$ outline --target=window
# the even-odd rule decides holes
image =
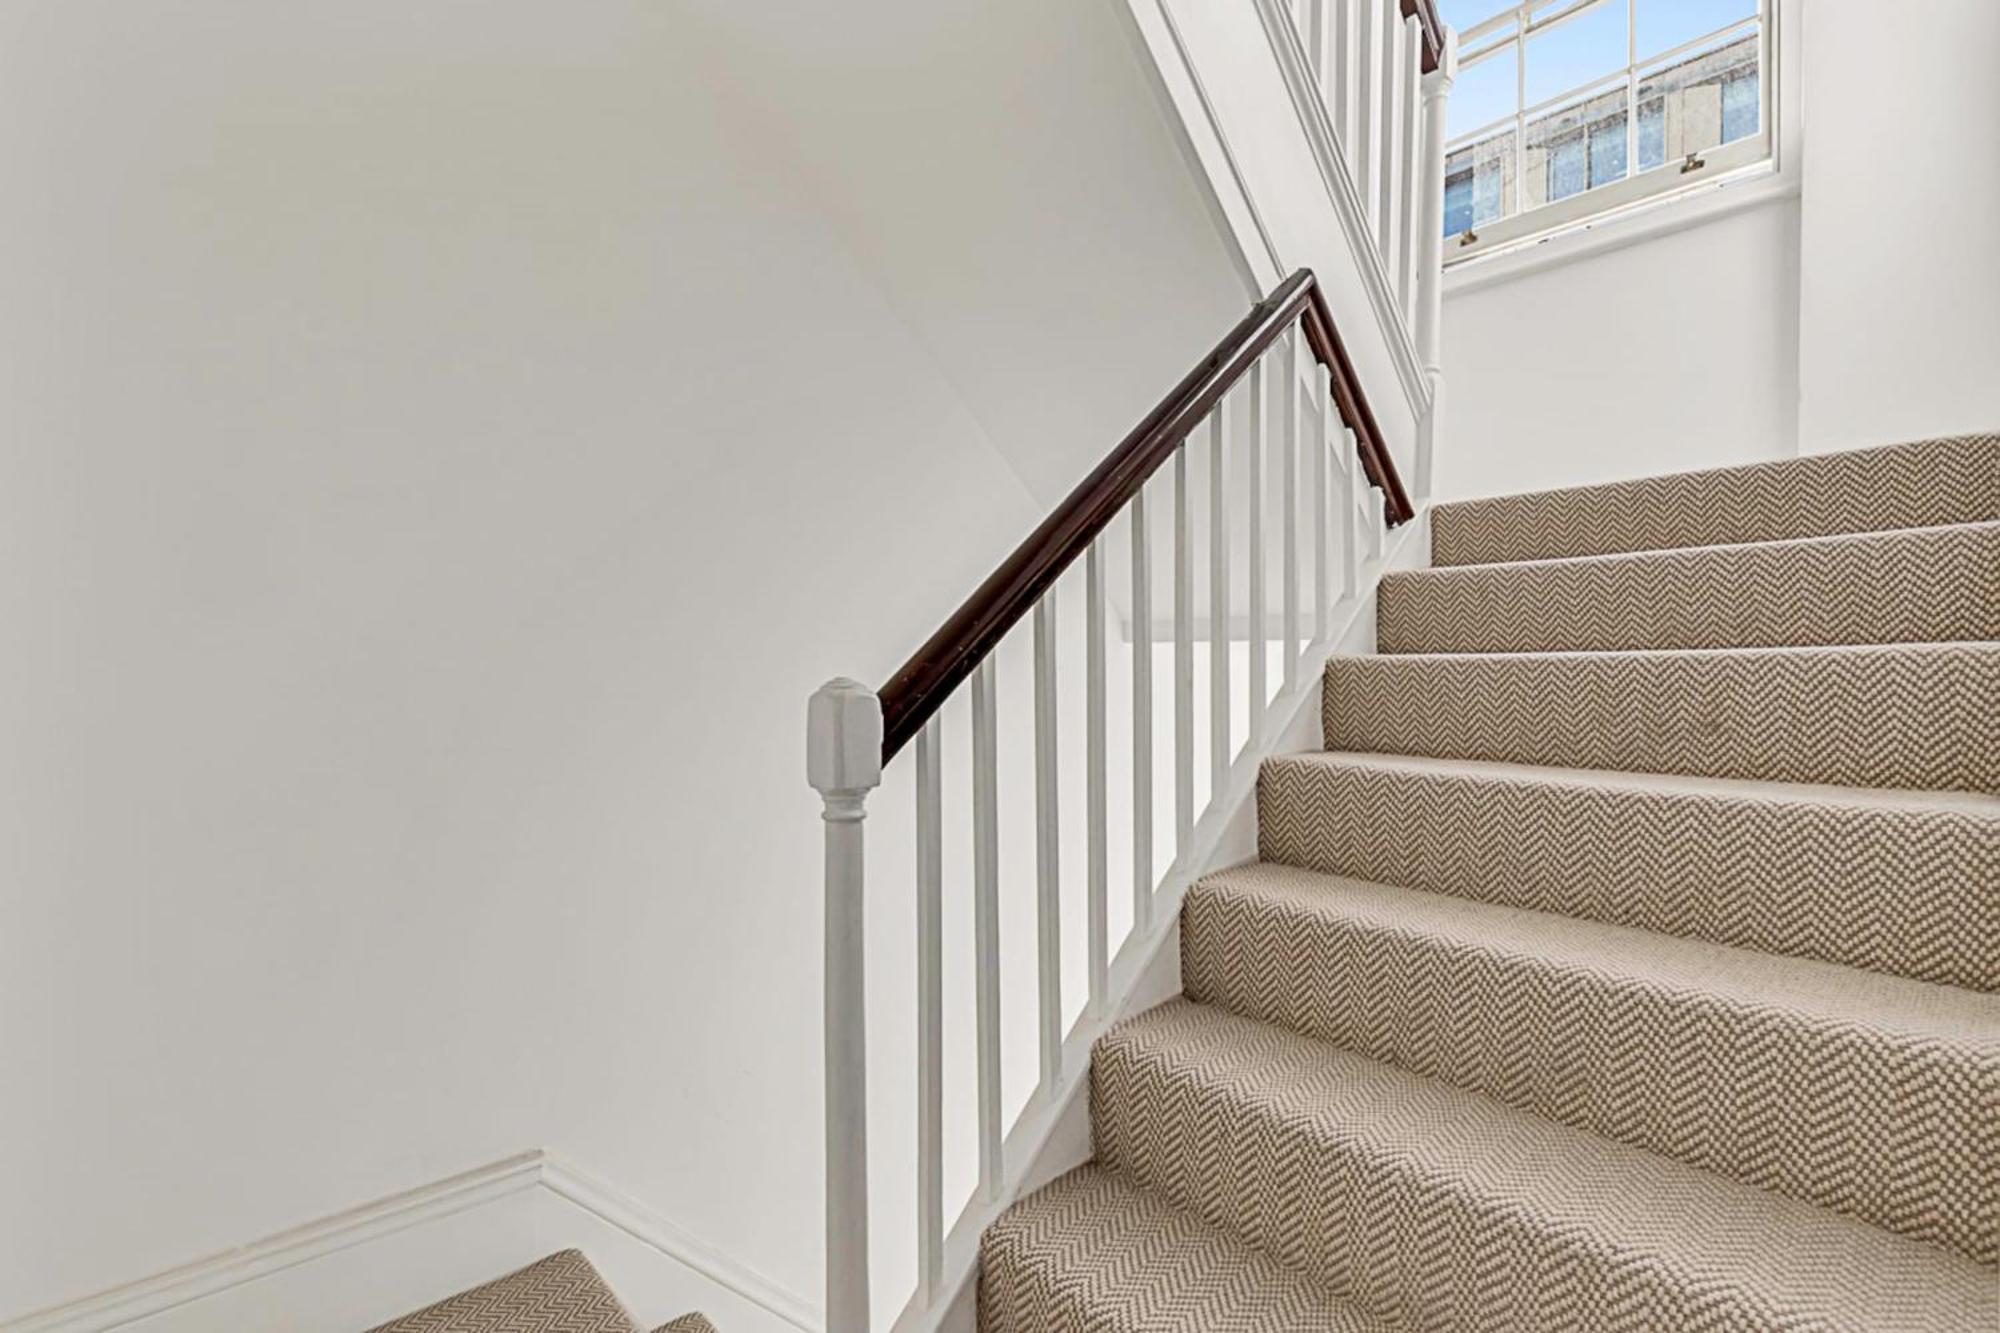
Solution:
[[[1449,258],[1461,257],[1683,186],[1696,171],[1706,180],[1769,157],[1766,63],[1769,0],[1442,0],[1443,17],[1460,30],[1460,73],[1448,106],[1445,226]]]

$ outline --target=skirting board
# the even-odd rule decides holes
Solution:
[[[688,1310],[703,1309],[726,1333],[817,1333],[820,1313],[804,1299],[707,1246],[664,1217],[550,1153],[537,1149],[331,1216],[190,1264],[55,1307],[0,1321],[0,1333],[67,1333],[115,1329],[144,1333],[211,1333],[218,1329],[284,1329],[304,1333],[355,1333],[565,1248],[581,1248],[643,1325],[650,1328]]]

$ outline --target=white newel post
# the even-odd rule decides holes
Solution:
[[[825,846],[825,1004],[824,1015],[826,1154],[826,1333],[869,1333],[869,1285],[866,1126],[863,825],[867,795],[881,780],[883,727],[881,707],[876,694],[851,679],[835,679],[823,686],[810,698],[807,746],[807,781],[822,796]]]
[[[1421,498],[1432,494],[1434,453],[1442,408],[1441,313],[1447,106],[1457,67],[1457,32],[1447,28],[1443,52],[1434,71],[1422,78],[1423,128],[1421,238],[1418,266],[1419,288],[1416,335],[1416,349],[1430,389],[1431,405],[1421,425],[1416,472],[1416,490]]]

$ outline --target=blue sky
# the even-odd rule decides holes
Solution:
[[[1527,51],[1527,102],[1532,105],[1625,67],[1628,56],[1627,0],[1609,0],[1594,11],[1530,40]],[[1758,0],[1636,0],[1638,45],[1642,61],[1650,54],[1668,49],[1758,13]],[[1511,113],[1516,106],[1517,54],[1510,50],[1462,72],[1451,94],[1448,134],[1454,137]],[[1446,22],[1462,31],[1513,6],[1514,0],[1440,0],[1439,8]]]

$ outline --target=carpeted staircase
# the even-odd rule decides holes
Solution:
[[[1258,793],[1262,862],[1212,875],[1189,892],[1180,920],[1184,996],[1121,1024],[1094,1050],[1089,1094],[1096,1160],[1017,1204],[983,1238],[979,1300],[985,1333],[1320,1330],[1992,1330],[2000,1326],[2000,436],[1984,435],[1583,489],[1438,506],[1432,516],[1433,569],[1385,577],[1378,598],[1378,656],[1333,659],[1325,672],[1324,752],[1269,760]]]
[[[369,1333],[644,1333],[588,1260],[578,1250],[565,1250],[529,1266],[382,1325]],[[653,1333],[716,1333],[712,1323],[697,1313],[674,1319]]]

